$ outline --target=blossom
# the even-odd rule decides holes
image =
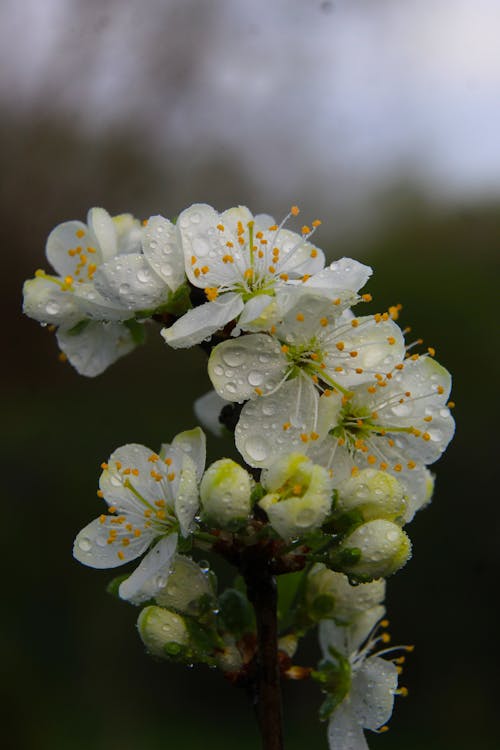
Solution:
[[[107,503],[109,515],[103,514],[86,526],[76,537],[73,553],[78,561],[95,568],[113,568],[134,560],[151,547],[134,573],[121,584],[119,591],[121,597],[139,603],[151,597],[155,589],[154,578],[166,570],[176,550],[178,535],[188,536],[198,507],[198,486],[205,464],[205,435],[199,428],[178,434],[170,444],[164,444],[158,454],[141,445],[129,444],[118,448],[103,466],[99,494]],[[157,581],[159,588],[163,582]]]
[[[321,563],[316,563],[308,573],[305,594],[308,611],[313,613],[317,612],[322,615],[317,619],[333,619],[340,625],[347,625],[365,611],[382,603],[385,597],[385,580],[381,579],[355,585],[351,585],[347,576],[340,572],[331,570]]]
[[[57,338],[60,348],[78,372],[88,376],[100,374],[110,364],[135,347],[140,329],[134,319],[136,312],[158,306],[166,302],[184,278],[182,255],[177,248],[177,267],[174,273],[174,262],[166,262],[175,255],[172,238],[173,226],[161,217],[152,217],[146,230],[129,213],[112,217],[102,208],[91,208],[86,222],[72,221],[61,223],[49,235],[46,246],[46,256],[58,275],[51,275],[40,270],[24,286],[24,313],[44,324],[58,327]]]
[[[243,407],[235,434],[237,448],[250,466],[267,467],[281,455],[298,449],[306,453],[316,462],[333,471],[336,485],[364,467],[377,468],[395,475],[404,484],[408,497],[405,519],[410,520],[416,510],[429,500],[432,489],[432,478],[424,466],[438,460],[454,434],[454,421],[446,405],[451,385],[451,377],[445,369],[429,356],[407,359],[388,374],[375,377],[371,383],[351,387],[349,397],[332,390],[324,393],[315,408],[314,396],[305,380],[298,377],[284,384],[279,402],[264,398],[250,401]]]
[[[249,517],[252,505],[251,500],[251,494],[255,482],[245,469],[231,459],[224,458],[212,463],[203,476],[200,486],[200,498],[203,511],[203,516],[207,523],[224,528],[241,524]]]
[[[208,372],[217,393],[228,401],[241,401],[266,396],[278,402],[281,398],[279,391],[284,382],[301,372],[322,390],[336,388],[345,394],[351,386],[372,380],[380,370],[389,371],[404,358],[405,348],[401,329],[387,316],[369,316],[348,320],[338,312],[336,305],[324,297],[308,294],[300,296],[287,313],[282,322],[273,327],[271,335],[260,333],[249,334],[236,340],[224,341],[213,349],[209,361]]]
[[[344,627],[336,625],[332,620],[323,620],[320,624],[320,642],[325,659],[330,662],[332,671],[342,674],[343,680],[339,680],[338,694],[333,702],[336,705],[329,720],[328,735],[329,746],[334,750],[341,748],[345,750],[369,750],[364,734],[365,729],[376,731],[384,727],[392,714],[395,693],[406,694],[405,689],[397,690],[398,678],[398,667],[391,661],[380,657],[390,649],[373,654],[373,650],[378,643],[387,641],[385,634],[377,637],[377,628],[384,613],[384,607],[376,606],[359,615],[350,625]]]
[[[267,492],[259,502],[259,506],[266,511],[271,525],[285,540],[319,528],[325,520],[331,508],[332,502],[332,483],[330,475],[323,467],[312,463],[307,457],[299,453],[292,453],[279,459],[266,470],[262,472],[261,481],[262,486]]]
[[[348,306],[356,296],[355,292],[364,284],[371,272],[369,268],[350,260],[336,268],[324,269],[324,256],[322,251],[308,241],[315,229],[321,222],[315,220],[312,227],[304,226],[300,235],[284,228],[285,221],[299,210],[295,206],[279,226],[268,216],[255,216],[245,207],[234,207],[219,215],[212,207],[204,204],[196,204],[182,212],[178,218],[177,225],[184,255],[186,273],[191,284],[204,290],[207,302],[189,311],[170,327],[162,331],[165,341],[175,348],[184,348],[199,343],[232,321],[237,320],[236,334],[241,330],[266,330],[281,318],[287,307],[304,290],[315,291],[319,294],[341,294],[343,306]]]

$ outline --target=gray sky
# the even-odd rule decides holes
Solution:
[[[85,131],[132,123],[140,137],[148,138],[160,158],[174,158],[192,164],[207,151],[240,157],[253,177],[273,190],[296,196],[301,184],[345,185],[346,193],[371,192],[390,174],[408,175],[437,195],[475,198],[500,191],[500,0],[240,0],[22,0],[4,0],[1,7],[0,104],[28,112],[42,108],[67,113]]]

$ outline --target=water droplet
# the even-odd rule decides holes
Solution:
[[[308,527],[314,522],[316,518],[316,514],[313,508],[305,508],[300,511],[296,516],[295,521],[296,525],[302,528]]]
[[[171,276],[173,272],[170,264],[164,264],[160,266],[160,273],[164,276]]]
[[[60,308],[58,304],[54,302],[49,302],[46,307],[46,313],[49,315],[57,315],[59,312]]]
[[[262,407],[262,412],[264,416],[272,416],[275,412],[275,405],[271,403],[267,403],[265,401]]]
[[[266,441],[259,437],[255,436],[247,439],[245,443],[245,449],[251,459],[258,462],[263,461],[267,457],[268,453],[268,446]]]
[[[386,537],[389,542],[393,542],[397,540],[399,536],[399,532],[396,530],[392,530],[387,532]]]
[[[215,375],[220,376],[221,376],[224,374],[224,370],[223,369],[220,365],[217,365],[214,367],[214,371]]]
[[[158,245],[158,242],[154,239],[150,241],[150,245],[151,249],[155,249]]]
[[[237,367],[241,366],[245,358],[245,354],[243,349],[238,347],[231,347],[225,349],[222,353],[222,358],[226,365],[230,367]]]
[[[110,478],[110,482],[113,486],[117,487],[122,486],[122,481],[121,477],[115,474],[111,474]]]
[[[230,393],[236,393],[237,388],[235,383],[231,382],[227,382],[229,383],[226,383],[226,390]]]
[[[200,221],[200,216],[197,212],[193,213],[189,217],[192,224],[198,224]]]
[[[127,294],[130,290],[130,286],[128,283],[124,283],[119,286],[119,294],[123,295]]]
[[[391,411],[395,416],[402,417],[408,416],[412,413],[413,409],[411,405],[407,403],[403,403],[392,407]]]
[[[256,370],[252,370],[248,375],[248,380],[249,384],[253,386],[257,386],[261,385],[264,379],[263,374]]]
[[[80,537],[78,541],[78,546],[82,551],[87,552],[92,548],[92,544],[88,537]]]
[[[148,283],[151,279],[151,272],[147,269],[140,269],[137,273],[137,278],[139,282],[144,283]]]
[[[204,560],[200,560],[198,564],[200,568],[200,569],[203,573],[207,573],[210,569],[210,565],[208,561]]]
[[[167,577],[159,575],[156,579],[156,585],[158,589],[162,589],[166,587],[167,581]]]

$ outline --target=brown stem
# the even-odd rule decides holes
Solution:
[[[277,597],[276,581],[269,568],[269,561],[265,555],[252,555],[244,567],[244,574],[248,597],[254,607],[257,625],[257,641],[256,678],[254,688],[254,704],[261,734],[262,750],[284,750],[282,708],[278,654]]]

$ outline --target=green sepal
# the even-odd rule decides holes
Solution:
[[[334,526],[337,533],[345,534],[349,533],[362,524],[365,520],[361,511],[357,509],[353,509],[340,515],[334,519]]]
[[[318,669],[311,673],[311,677],[320,684],[322,689],[327,695],[320,709],[320,720],[325,721],[349,693],[352,677],[350,661],[334,648],[330,647],[330,652],[334,660],[324,660],[318,665]]]
[[[131,334],[134,344],[139,345],[143,344],[146,338],[146,334],[145,327],[133,318],[123,322],[124,326],[128,329]]]
[[[90,319],[85,319],[80,321],[67,331],[68,335],[75,336],[81,334],[87,328],[91,321]]]
[[[119,595],[119,588],[122,582],[128,578],[130,574],[122,574],[115,577],[107,584],[106,588],[106,592],[114,597],[119,599],[122,601]]]
[[[243,593],[233,588],[230,588],[225,590],[219,599],[219,611],[218,618],[222,632],[229,632],[238,640],[245,634],[255,632],[256,628],[254,610],[247,598]]]
[[[263,497],[267,494],[265,489],[263,488],[261,484],[257,483],[253,489],[250,496],[251,508]]]
[[[189,635],[190,646],[195,655],[198,660],[209,661],[214,655],[214,651],[223,647],[223,642],[213,627],[205,627],[193,618],[185,616],[184,619],[185,625]]]
[[[331,567],[335,570],[339,565],[341,570],[343,566],[351,566],[356,564],[360,560],[362,553],[360,549],[356,547],[349,548],[346,548],[341,551],[337,550],[333,550],[330,554],[330,559]]]
[[[158,308],[154,310],[154,314],[171,314],[177,317],[184,315],[192,306],[190,296],[191,288],[187,283],[183,283],[175,292],[169,294],[167,301]]]
[[[321,594],[314,599],[308,613],[311,618],[318,621],[332,617],[335,605],[335,599],[333,595],[329,594]]]

